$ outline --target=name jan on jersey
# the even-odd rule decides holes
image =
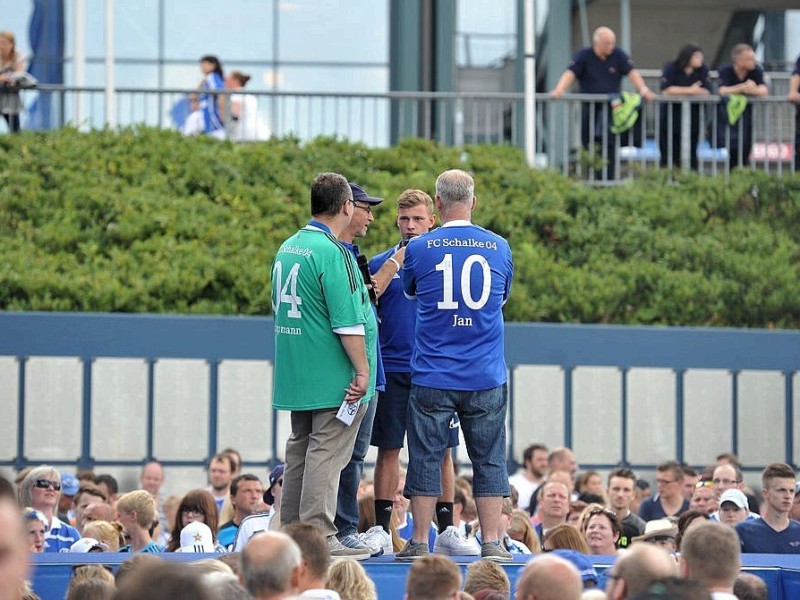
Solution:
[[[497,242],[490,240],[477,240],[470,238],[463,239],[461,238],[436,238],[426,240],[427,248],[453,247],[484,248],[496,251],[497,249]]]

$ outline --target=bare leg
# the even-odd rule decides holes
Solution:
[[[413,516],[414,526],[413,536],[412,538],[414,542],[428,544],[428,537],[431,523],[434,515],[437,498],[432,496],[415,496],[411,498],[411,511]],[[499,517],[500,509],[498,504],[497,512],[498,518],[495,519],[495,530]]]
[[[454,502],[455,486],[455,473],[454,469],[451,448],[446,449],[444,458],[441,465],[441,477],[442,493],[437,500],[440,502]]]
[[[482,535],[482,542],[495,542],[501,539],[499,528],[503,497],[498,496],[496,497],[477,497],[475,498]],[[416,536],[416,513],[414,513],[415,534]]]
[[[383,449],[379,448],[378,451],[374,473],[374,495],[376,499],[392,500],[396,492],[399,481],[399,459],[400,449]]]

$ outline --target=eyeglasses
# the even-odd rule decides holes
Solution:
[[[51,488],[55,491],[61,491],[61,483],[57,481],[53,481],[46,479],[37,479],[34,483],[35,488],[43,489],[47,489]]]
[[[181,511],[183,515],[187,515],[195,517],[195,518],[200,517],[205,517],[205,512],[197,508],[185,508]]]
[[[714,481],[710,481],[706,480],[707,481],[700,481],[696,482],[695,486],[695,489],[699,489],[705,487],[713,487],[719,480]]]
[[[714,485],[718,485],[722,484],[729,485],[741,483],[740,482],[739,480],[725,479],[713,479],[713,483]]]
[[[363,210],[368,214],[372,214],[372,208],[369,206],[363,206],[356,203],[356,201],[353,201],[353,205],[357,208]]]

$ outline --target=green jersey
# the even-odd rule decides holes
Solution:
[[[352,254],[328,231],[310,224],[285,241],[279,249],[272,266],[272,298],[275,334],[275,359],[273,379],[273,408],[281,410],[310,410],[339,407],[344,399],[345,391],[355,372],[335,329],[363,325],[370,372],[369,388],[361,402],[368,402],[375,392],[377,351],[377,325],[368,294]]]

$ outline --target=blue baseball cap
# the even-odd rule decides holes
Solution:
[[[70,473],[61,473],[61,491],[63,495],[68,496],[75,496],[79,489],[80,485],[78,480],[76,476]]]
[[[274,486],[283,476],[285,468],[285,464],[282,463],[273,468],[269,475],[269,486],[263,495],[263,500],[265,504],[272,505],[275,503],[275,499],[272,490]]]
[[[597,583],[599,579],[598,574],[588,556],[580,552],[574,550],[560,549],[552,550],[553,554],[565,559],[572,563],[577,569],[584,584],[589,581]]]
[[[368,195],[362,186],[358,184],[354,183],[349,183],[352,192],[353,200],[367,203],[371,205],[375,205],[380,204],[383,200],[383,198],[372,197]]]

